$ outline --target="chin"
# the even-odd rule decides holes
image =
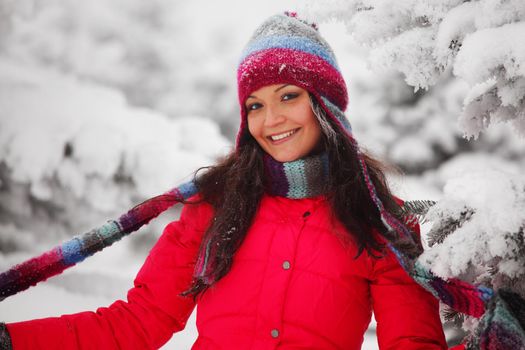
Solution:
[[[278,155],[270,154],[275,160],[282,163],[287,162],[291,162],[297,160],[301,158],[299,155]]]

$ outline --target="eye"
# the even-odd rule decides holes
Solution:
[[[281,99],[282,101],[286,101],[291,100],[299,96],[299,94],[294,92],[289,92],[291,93],[287,93],[283,95],[282,95]]]
[[[261,108],[262,106],[262,104],[258,103],[253,103],[248,105],[247,104],[246,108],[248,112],[256,110]]]

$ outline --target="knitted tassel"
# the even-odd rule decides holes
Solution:
[[[208,286],[212,283],[213,277],[210,271],[208,270],[212,270],[212,265],[211,267],[212,259],[209,258],[213,255],[214,251],[212,244],[214,242],[208,237],[207,242],[206,240],[205,248],[200,251],[196,262],[194,274],[194,278],[203,284]]]
[[[441,301],[455,310],[471,316],[479,318],[484,314],[486,306],[494,297],[494,293],[492,289],[482,286],[475,286],[457,279],[451,279],[445,280],[435,275],[430,271],[426,269],[416,260],[413,270],[409,272],[412,278]]]
[[[523,328],[523,319],[521,322],[510,307],[508,298],[518,298],[521,305],[524,305],[525,301],[515,294],[503,291],[499,291],[487,306],[487,310],[481,319],[473,337],[468,340],[467,345],[467,350],[501,350],[505,349],[520,350],[525,350],[525,332]]]
[[[71,267],[114,243],[130,233],[136,231],[166,210],[175,204],[186,200],[198,192],[193,182],[188,182],[161,195],[152,198],[136,206],[123,215],[117,220],[110,220],[105,224],[82,235],[73,238],[39,256],[33,258],[14,266],[0,275],[0,301],[4,299],[61,273],[66,269]]]

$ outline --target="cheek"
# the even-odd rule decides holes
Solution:
[[[248,118],[246,122],[246,124],[248,128],[249,133],[253,136],[254,136],[253,133],[254,135],[253,128],[253,122]]]
[[[312,125],[311,139],[310,142],[311,146],[315,148],[315,147],[319,145],[321,141],[322,135],[321,129],[318,123],[315,124],[317,125]]]
[[[260,127],[257,122],[257,121],[252,118],[248,118],[247,121],[248,130],[251,135],[255,138],[256,138],[260,135],[258,135],[260,132]]]
[[[305,113],[308,117],[305,119],[304,124],[307,125],[310,131],[309,133],[311,138],[311,143],[316,144],[318,143],[321,138],[322,131],[319,123],[317,119],[311,110],[312,109],[308,109]]]

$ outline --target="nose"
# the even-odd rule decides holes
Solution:
[[[276,108],[272,106],[268,106],[266,110],[266,113],[264,122],[264,126],[270,128],[278,125],[284,122],[286,118],[285,117],[278,108]]]

